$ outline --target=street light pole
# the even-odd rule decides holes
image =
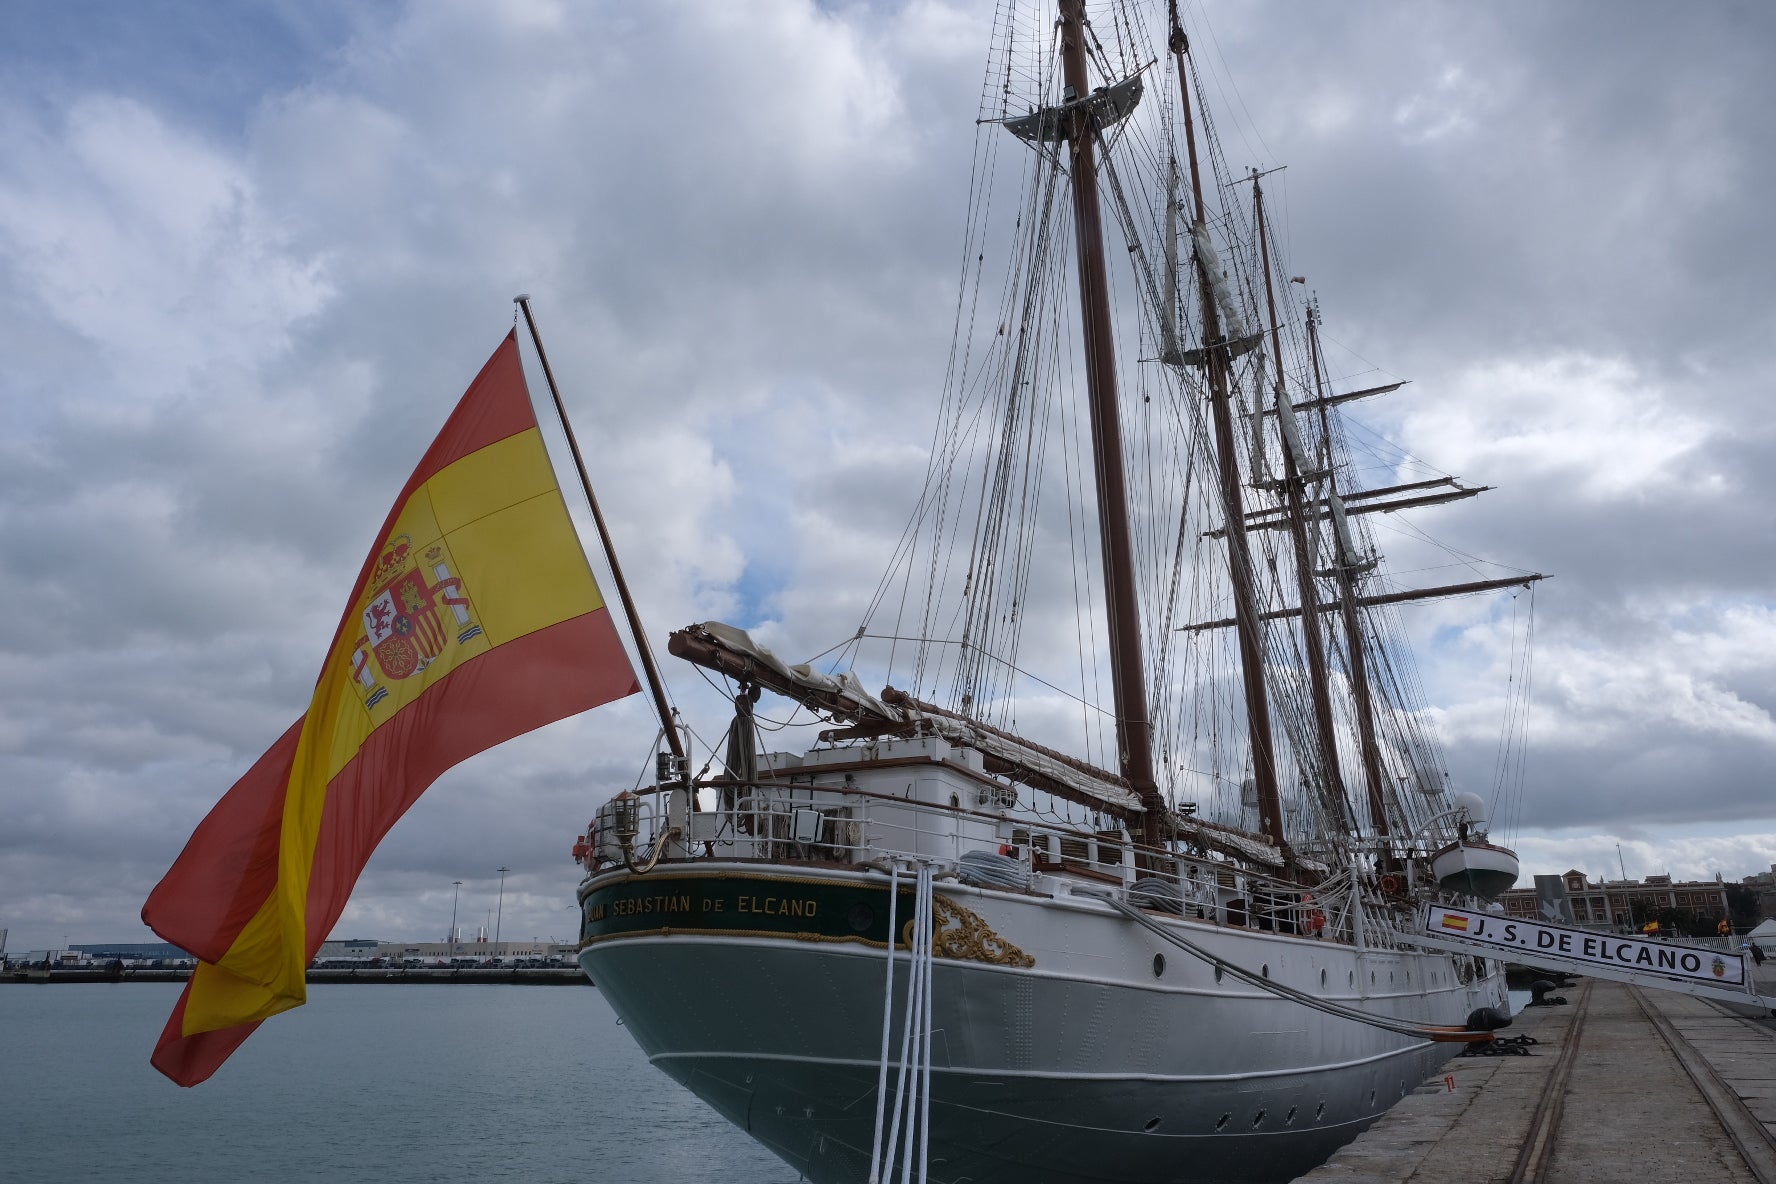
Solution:
[[[450,943],[452,957],[457,954],[457,907],[460,896],[460,888],[463,882],[459,880],[453,882],[454,886],[452,920],[448,939]]]
[[[496,915],[494,951],[495,956],[499,956],[500,926],[503,919],[503,888],[506,874],[510,871],[509,867],[503,866],[497,869],[501,877],[498,901],[498,909]]]

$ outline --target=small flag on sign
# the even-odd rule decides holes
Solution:
[[[1465,917],[1444,913],[1441,924],[1445,928],[1466,932],[1469,927],[1469,920]]]

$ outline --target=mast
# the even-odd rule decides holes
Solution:
[[[1060,0],[1060,39],[1063,63],[1072,196],[1085,365],[1093,444],[1113,686],[1121,771],[1144,805],[1142,842],[1154,847],[1169,839],[1168,809],[1156,785],[1152,768],[1151,728],[1142,661],[1141,632],[1130,538],[1109,296],[1095,159],[1096,122],[1086,66],[1084,0]]]
[[[1350,540],[1336,486],[1334,466],[1327,465],[1327,495],[1334,508],[1333,521],[1335,531],[1333,572],[1339,585],[1341,608],[1371,826],[1376,836],[1385,838],[1390,831],[1383,793],[1381,761],[1367,676],[1365,640],[1357,614],[1356,579],[1364,567]],[[1318,331],[1317,309],[1309,308],[1307,327],[1316,399],[1324,399]],[[1327,404],[1319,403],[1323,439],[1330,443]]]
[[[577,440],[566,414],[565,407],[537,330],[527,293],[513,298],[522,311],[546,379],[590,508],[649,687],[651,698],[675,763],[675,772],[684,765],[686,753],[669,705],[661,678],[616,554],[607,526],[588,476]],[[698,808],[696,796],[691,794],[693,807]]]
[[[1260,245],[1274,366],[1276,412],[1282,438],[1283,484],[1288,510],[1289,531],[1293,544],[1301,618],[1301,630],[1307,657],[1323,799],[1341,821],[1347,818],[1348,808],[1340,769],[1312,549],[1307,538],[1303,470],[1306,460],[1285,379],[1262,186],[1260,173],[1255,169],[1251,172],[1255,218]]]
[[[1214,429],[1244,689],[1255,787],[1259,806],[1260,829],[1288,860],[1290,850],[1284,832],[1275,768],[1267,690],[1264,683],[1263,650],[1235,445],[1228,370],[1230,353],[1224,345],[1214,289],[1217,277],[1210,274],[1205,248],[1208,241],[1201,174],[1198,163],[1187,73],[1188,40],[1178,19],[1176,0],[1170,0],[1170,47],[1177,64],[1194,206],[1193,234],[1203,327],[1203,355],[1209,383],[1211,416]]]

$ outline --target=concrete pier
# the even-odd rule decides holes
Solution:
[[[1296,1184],[1476,1184],[1545,1181],[1560,1184],[1761,1184],[1776,1180],[1776,1022],[1749,1020],[1696,997],[1587,979],[1560,994],[1572,1001],[1565,1007],[1527,1008],[1501,1036],[1535,1036],[1531,1056],[1456,1058],[1366,1132]]]

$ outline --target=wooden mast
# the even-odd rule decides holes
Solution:
[[[1349,809],[1341,775],[1313,555],[1306,532],[1305,483],[1296,454],[1301,445],[1286,384],[1260,173],[1255,168],[1251,174],[1256,225],[1259,237],[1274,366],[1276,411],[1280,426],[1283,486],[1288,509],[1289,532],[1293,543],[1301,618],[1301,632],[1307,657],[1318,754],[1321,796],[1340,822],[1348,822]]]
[[[1284,834],[1263,665],[1264,655],[1236,453],[1228,371],[1229,361],[1207,264],[1198,249],[1196,259],[1203,327],[1203,350],[1209,385],[1211,417],[1214,429],[1245,698],[1255,787],[1259,807],[1261,832],[1289,858],[1290,848]],[[1197,228],[1207,225],[1202,180],[1198,164],[1186,64],[1189,44],[1177,15],[1176,0],[1170,0],[1170,47],[1177,64]]]
[[[1340,589],[1341,612],[1346,638],[1346,646],[1371,826],[1375,836],[1386,837],[1390,832],[1383,787],[1381,760],[1366,669],[1366,641],[1359,622],[1356,589],[1357,568],[1348,554],[1342,534],[1335,540],[1333,569]],[[1323,399],[1322,369],[1319,345],[1317,311],[1310,308],[1307,321],[1311,365],[1313,369],[1316,399]],[[1327,405],[1322,401],[1319,408],[1323,439],[1330,445]],[[1335,472],[1328,464],[1327,491],[1329,498],[1337,497]]]
[[[1060,35],[1067,114],[1066,121],[1086,376],[1094,455],[1114,697],[1121,771],[1144,805],[1142,842],[1155,847],[1170,839],[1167,805],[1157,789],[1152,766],[1151,729],[1142,658],[1141,631],[1130,539],[1110,307],[1095,159],[1096,125],[1085,48],[1084,0],[1060,0]]]

